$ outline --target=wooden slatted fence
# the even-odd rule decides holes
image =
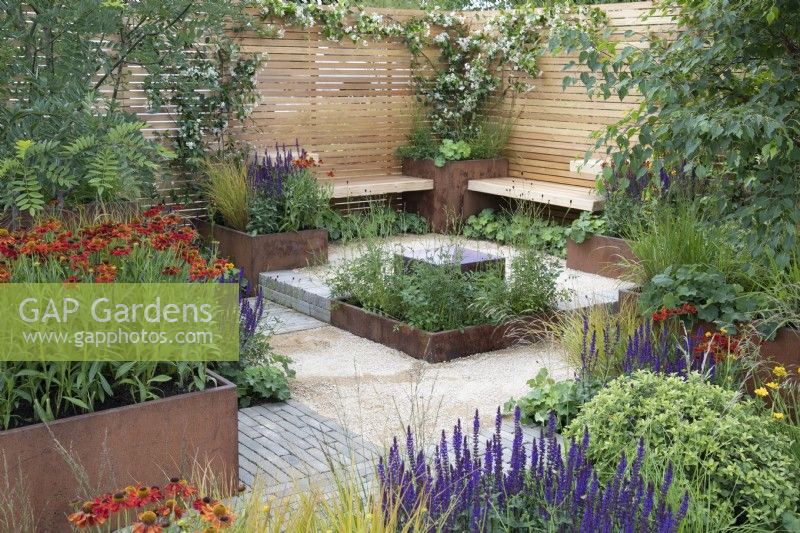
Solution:
[[[293,144],[296,139],[309,150],[319,154],[323,162],[318,174],[322,180],[339,179],[356,180],[367,177],[401,175],[400,164],[394,151],[406,140],[416,108],[411,81],[411,57],[403,43],[390,40],[366,43],[330,42],[315,29],[287,28],[284,38],[265,39],[252,35],[242,36],[243,51],[265,53],[266,65],[258,75],[259,104],[246,123],[235,126],[237,136],[261,149],[280,142]],[[570,171],[569,161],[579,158],[593,143],[589,137],[591,132],[617,120],[639,100],[634,94],[624,101],[590,101],[583,87],[562,88],[563,69],[571,57],[543,57],[540,61],[543,73],[535,82],[536,89],[515,99],[519,116],[507,149],[511,176],[588,187],[594,186],[592,178]],[[626,33],[667,32],[675,30],[671,20],[660,17],[643,20],[653,5],[649,2],[600,5],[608,15],[618,41],[637,41],[639,37],[627,37]],[[158,114],[148,114],[142,84],[144,73],[133,67],[123,103],[150,125],[149,133],[167,133],[176,126],[168,108]],[[401,20],[419,13],[401,10],[375,10]],[[168,187],[180,187],[179,182]]]

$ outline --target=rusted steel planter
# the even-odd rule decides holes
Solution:
[[[525,329],[526,333],[525,340],[535,340],[545,328],[535,328],[534,325],[546,323],[546,319],[538,316],[525,318],[501,325],[479,325],[467,327],[462,330],[451,330],[433,333],[414,328],[403,322],[368,311],[340,300],[333,302],[331,312],[331,324],[359,336],[401,351],[415,358],[434,363],[438,363],[478,353],[492,351],[508,347],[519,341],[520,337],[515,330]]]
[[[566,267],[568,268],[614,278],[623,278],[626,269],[621,263],[625,261],[634,261],[635,257],[627,242],[623,239],[598,235],[594,235],[589,237],[580,244],[568,239],[567,243]]]
[[[218,242],[220,254],[230,259],[238,266],[244,269],[244,276],[253,287],[258,286],[258,277],[261,272],[305,267],[326,262],[328,257],[328,237],[326,229],[319,229],[262,235],[253,235],[203,220],[196,220],[195,225],[199,233],[205,240]]]
[[[785,327],[778,330],[773,340],[763,341],[760,351],[762,358],[773,363],[789,367],[800,367],[800,330],[788,327]]]
[[[33,513],[38,521],[38,531],[68,531],[65,515],[73,510],[70,504],[79,496],[77,478],[57,449],[56,439],[86,471],[91,485],[99,487],[101,491],[111,491],[130,484],[161,485],[172,475],[190,475],[188,470],[196,459],[202,466],[208,464],[220,480],[229,480],[231,488],[235,487],[238,473],[237,402],[236,386],[221,377],[209,372],[219,385],[208,389],[62,419],[45,424],[41,423],[0,432],[0,451],[5,457],[5,473],[13,484],[24,483]],[[113,466],[113,482],[107,465]]]
[[[432,179],[435,189],[411,195],[417,198],[417,211],[428,220],[433,231],[442,233],[451,228],[453,221],[461,221],[487,207],[497,208],[501,201],[496,197],[466,190],[469,180],[503,177],[508,175],[508,160],[504,159],[449,161],[442,167],[437,167],[432,160],[404,160],[403,167],[403,175]]]

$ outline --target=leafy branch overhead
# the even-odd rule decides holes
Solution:
[[[649,172],[648,163],[652,163],[652,175],[658,180],[662,167],[668,174],[683,173],[710,184],[704,202],[719,212],[740,219],[749,231],[747,238],[755,253],[764,254],[785,266],[797,244],[800,192],[796,184],[800,163],[800,11],[795,0],[757,0],[746,2],[729,2],[722,0],[680,0],[676,2],[658,1],[652,16],[674,16],[681,31],[650,35],[627,35],[631,45],[620,46],[605,35],[580,46],[579,62],[588,69],[578,77],[566,77],[565,85],[580,81],[594,98],[629,100],[631,95],[641,95],[641,102],[619,122],[598,133],[596,148],[607,148],[612,164],[606,168],[606,178],[613,178],[614,169],[631,169],[637,178]],[[631,180],[621,171],[620,186],[625,188]]]

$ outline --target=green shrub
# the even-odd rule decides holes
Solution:
[[[723,274],[705,266],[690,264],[675,268],[670,266],[655,276],[642,288],[639,304],[645,314],[650,314],[662,308],[674,308],[687,303],[697,307],[697,318],[704,321],[717,323],[722,326],[733,327],[736,322],[748,322],[759,305],[753,296],[745,294],[742,285],[727,282]]]
[[[633,222],[629,244],[636,258],[630,270],[635,281],[643,285],[671,266],[676,268],[685,265],[703,265],[716,270],[723,274],[727,282],[740,282],[744,276],[747,256],[736,249],[736,237],[734,229],[711,225],[701,214],[698,207],[688,203],[681,203],[677,205],[664,204],[654,211],[653,215],[644,220]]]
[[[145,123],[131,120],[126,114],[108,112],[95,116],[90,113],[77,113],[78,120],[58,135],[47,138],[16,138],[11,145],[3,145],[4,135],[0,135],[0,210],[9,209],[12,213],[25,212],[33,216],[40,214],[48,203],[55,202],[61,207],[77,205],[94,201],[104,203],[113,200],[135,201],[145,197],[152,198],[155,192],[153,184],[160,171],[160,164],[175,155],[150,140],[145,139],[141,131]],[[0,118],[7,118],[0,112]]]
[[[796,511],[800,495],[800,473],[790,454],[790,443],[769,418],[756,415],[752,405],[738,400],[736,393],[708,383],[695,373],[685,379],[675,376],[663,376],[641,371],[613,381],[584,406],[580,414],[565,430],[565,437],[581,438],[586,427],[592,436],[589,448],[589,457],[604,480],[613,477],[620,453],[635,457],[637,439],[644,438],[645,456],[642,471],[647,480],[656,484],[661,481],[668,464],[674,466],[673,505],[679,500],[685,490],[690,492],[690,506],[685,525],[685,531],[725,531],[740,526],[753,529],[771,529],[779,524],[783,513]]]
[[[487,317],[491,317],[494,322],[501,322],[507,318],[523,315],[529,315],[551,307],[556,300],[564,294],[556,288],[556,282],[561,270],[559,263],[553,259],[532,248],[522,248],[516,256],[511,259],[511,274],[506,281],[500,276],[485,276],[477,278],[480,288],[475,294],[474,305],[479,307]]]
[[[470,216],[465,223],[461,233],[467,238],[491,240],[504,244],[510,244],[536,248],[560,257],[564,256],[566,244],[566,228],[540,216],[536,211],[528,206],[523,205],[514,211],[497,212],[492,209],[485,209],[478,214]]]
[[[513,398],[505,404],[504,409],[507,413],[513,412],[515,405],[519,405],[524,420],[540,425],[546,425],[552,411],[556,414],[556,425],[559,430],[571,422],[579,412],[582,405],[588,401],[597,391],[600,386],[588,382],[571,379],[556,381],[549,376],[546,368],[542,368],[533,379],[529,380],[526,384],[532,389],[516,402]]]

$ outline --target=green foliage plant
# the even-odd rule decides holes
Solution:
[[[631,36],[632,44],[619,46],[606,34],[591,44],[578,46],[579,62],[589,68],[578,77],[565,78],[565,85],[580,81],[595,98],[623,100],[634,93],[641,96],[641,103],[623,119],[602,131],[590,153],[605,147],[616,168],[629,168],[641,177],[650,161],[654,179],[658,179],[659,169],[678,169],[712,185],[704,201],[717,212],[720,219],[730,217],[744,224],[746,242],[753,255],[773,257],[780,266],[787,266],[791,251],[797,248],[800,190],[796,185],[800,158],[800,107],[797,103],[800,30],[800,13],[794,0],[759,0],[732,3],[726,0],[660,0],[655,3],[654,14],[672,16],[681,31],[669,36],[654,34]],[[620,186],[628,186],[625,177]]]
[[[203,166],[205,179],[202,183],[202,187],[209,206],[209,211],[223,220],[226,226],[243,232],[248,228],[250,207],[253,195],[247,174],[247,168],[243,163],[233,160],[212,160],[206,159]]]
[[[476,292],[473,305],[494,322],[499,323],[521,316],[529,316],[553,307],[554,302],[566,294],[557,288],[556,281],[562,270],[559,262],[531,247],[523,247],[510,259],[510,272],[507,280],[500,276],[488,276],[476,279],[481,289]]]
[[[556,414],[556,428],[560,430],[568,425],[577,415],[582,405],[592,397],[598,388],[587,381],[568,379],[557,381],[550,377],[547,368],[542,368],[533,379],[529,380],[527,384],[530,390],[518,400],[511,399],[504,406],[505,412],[512,412],[515,405],[519,405],[524,420],[542,426],[546,425],[551,412]]]
[[[108,198],[135,200],[155,194],[151,186],[171,153],[141,135],[142,123],[120,109],[133,67],[143,70],[143,82],[154,110],[167,103],[176,106],[179,129],[177,151],[182,161],[199,152],[187,153],[190,142],[209,134],[219,134],[230,119],[241,119],[252,108],[255,58],[235,50],[234,35],[245,29],[263,34],[263,26],[246,11],[247,3],[200,0],[189,2],[79,0],[65,3],[12,0],[4,1],[0,27],[0,55],[6,54],[9,60],[0,62],[0,165],[5,169],[0,192],[3,204],[15,217],[20,210],[37,214],[52,200],[63,207]],[[29,146],[21,159],[19,142]]]
[[[766,261],[761,271],[753,274],[750,278],[751,283],[755,288],[756,297],[759,304],[758,315],[759,329],[768,337],[772,337],[780,327],[800,328],[800,252],[795,251],[791,255],[788,265],[782,267],[773,260]]]
[[[533,207],[524,204],[514,210],[498,212],[492,209],[484,209],[479,214],[470,216],[466,221],[462,229],[462,233],[465,237],[473,239],[484,239],[506,244],[516,245],[538,249],[557,256],[563,257],[566,245],[566,228],[542,216]]]
[[[439,147],[438,152],[434,159],[434,164],[438,167],[444,167],[448,161],[456,161],[469,159],[471,152],[471,148],[469,144],[462,140],[458,141],[454,141],[450,139],[444,139]]]
[[[649,315],[662,308],[674,308],[688,303],[697,307],[697,318],[706,322],[713,322],[729,328],[734,328],[736,323],[749,322],[752,318],[759,305],[754,295],[745,292],[741,285],[728,282],[722,273],[704,265],[688,264],[676,268],[669,266],[662,272],[658,274],[642,287],[639,303],[644,314]]]
[[[292,173],[287,178],[283,186],[282,205],[282,211],[280,231],[296,232],[301,230],[321,227],[323,223],[324,213],[330,209],[331,191],[329,187],[319,182],[313,174],[306,168]]]
[[[15,215],[24,212],[32,216],[40,215],[48,203],[55,203],[58,208],[95,201],[101,204],[121,200],[134,201],[154,195],[153,183],[160,174],[160,164],[172,158],[174,154],[145,139],[140,131],[146,125],[110,111],[103,115],[93,116],[87,107],[73,123],[75,130],[40,141],[21,137],[13,141],[13,152],[3,157],[3,149],[0,143],[0,206]],[[13,127],[5,133],[14,136]]]
[[[671,464],[674,473],[672,503],[679,501],[685,490],[690,494],[690,504],[685,525],[688,531],[727,531],[778,528],[784,513],[796,511],[800,495],[800,473],[792,461],[789,438],[780,432],[771,418],[757,414],[751,402],[739,399],[739,394],[708,383],[699,375],[691,374],[686,378],[639,371],[630,376],[623,376],[611,382],[586,404],[564,433],[565,437],[580,439],[586,428],[592,436],[588,453],[603,481],[614,476],[618,456],[623,452],[629,457],[636,457],[636,441],[643,439],[645,451],[642,473],[648,481],[658,484]]]
[[[240,407],[247,407],[255,403],[266,401],[286,401],[291,395],[289,384],[289,379],[295,377],[296,373],[291,367],[292,359],[284,355],[276,353],[271,344],[271,331],[257,331],[253,336],[242,335],[243,342],[240,351],[240,360],[236,362],[222,362],[217,364],[217,371],[236,384]]]
[[[371,202],[366,209],[356,210],[343,213],[332,210],[327,211],[324,215],[322,225],[328,232],[330,240],[347,242],[387,237],[402,234],[424,234],[429,232],[429,226],[424,217],[414,213],[396,210],[386,203],[378,202]]]
[[[676,205],[664,204],[647,220],[637,220],[632,225],[630,237],[627,241],[636,259],[630,266],[631,280],[641,284],[647,283],[655,276],[663,272],[669,267],[677,268],[683,265],[704,265],[721,273],[729,283],[744,281],[747,261],[746,255],[737,248],[736,226],[714,227],[705,217],[697,206],[689,203],[680,203]]]
[[[565,233],[566,237],[578,244],[582,243],[588,238],[594,235],[603,235],[606,228],[606,219],[602,216],[598,216],[592,213],[584,211],[572,223]]]

